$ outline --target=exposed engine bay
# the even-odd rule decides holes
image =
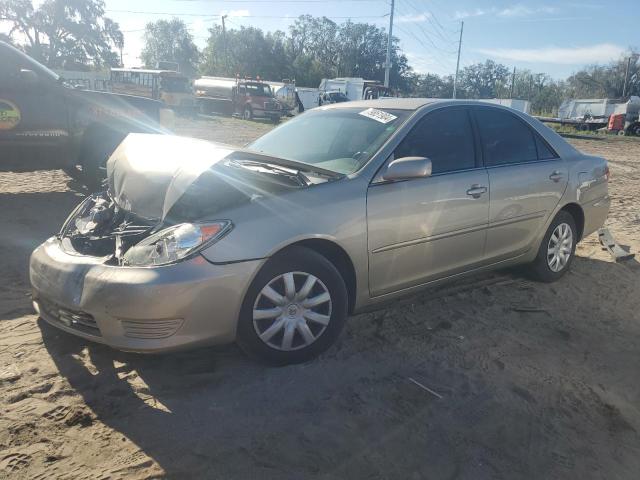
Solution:
[[[104,192],[91,195],[73,211],[65,223],[59,235],[63,248],[70,253],[98,257],[108,264],[134,266],[166,265],[189,257],[220,239],[234,227],[231,220],[226,217],[227,212],[251,202],[257,202],[339,178],[339,174],[283,159],[276,159],[253,152],[235,151],[231,148],[207,142],[177,137],[132,134],[125,139],[112,155],[107,164],[108,186]]]
[[[157,220],[147,220],[119,207],[107,191],[90,196],[71,214],[65,223],[59,235],[65,248],[83,255],[102,257],[110,256],[106,263],[121,264],[123,255],[128,249],[153,233],[160,225]]]

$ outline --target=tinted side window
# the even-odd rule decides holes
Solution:
[[[481,136],[484,152],[485,166],[492,166],[533,161],[538,159],[533,132],[523,122],[510,113],[490,108],[476,109],[476,117]]]
[[[538,160],[546,160],[551,159],[558,158],[558,156],[537,134],[536,137],[536,142],[538,154]]]
[[[20,72],[21,68],[29,68],[27,67],[23,67],[15,56],[7,49],[0,47],[0,92],[4,90],[11,91],[24,89],[20,76]]]
[[[432,170],[433,174],[472,168],[475,168],[475,155],[473,135],[468,113],[465,109],[449,109],[445,108],[429,114],[418,122],[398,147],[394,153],[395,158],[410,156],[428,157],[432,162]]]

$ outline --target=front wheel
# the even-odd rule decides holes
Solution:
[[[344,281],[332,263],[316,252],[302,247],[292,247],[282,254],[275,256],[267,262],[252,283],[243,302],[238,327],[237,340],[242,349],[250,355],[270,363],[280,365],[304,362],[314,358],[332,345],[344,326],[347,316],[347,291]]]
[[[563,276],[569,269],[575,254],[575,250],[578,239],[575,221],[572,215],[565,211],[560,211],[553,220],[548,229],[541,244],[536,258],[529,267],[532,274],[537,280],[545,282],[552,282]]]

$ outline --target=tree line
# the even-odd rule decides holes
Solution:
[[[337,23],[328,18],[302,15],[293,22],[288,31],[266,32],[259,28],[241,26],[223,29],[222,24],[210,28],[205,48],[199,50],[187,26],[181,19],[160,20],[146,24],[141,59],[145,67],[153,68],[160,60],[179,63],[181,71],[194,77],[200,75],[233,76],[238,74],[278,81],[284,79],[295,80],[298,86],[317,87],[322,78],[350,76],[382,81],[384,77],[384,63],[388,37],[385,29],[372,24],[348,21]],[[36,8],[30,0],[1,0],[0,5],[0,20],[10,24],[10,32],[0,38],[15,43],[40,62],[52,68],[65,69],[98,69],[120,65],[124,36],[118,24],[106,16],[104,0],[45,0]],[[628,80],[625,94],[640,95],[640,64],[638,52],[631,48],[625,56],[606,65],[594,65],[583,68],[564,80],[557,80],[544,73],[527,70],[515,70],[491,60],[466,66],[460,70],[457,88],[457,98],[516,98],[530,100],[534,113],[553,113],[565,98],[618,98],[622,96],[626,76]],[[390,84],[400,95],[440,98],[452,98],[454,76],[415,72],[400,47],[398,38],[392,37]]]

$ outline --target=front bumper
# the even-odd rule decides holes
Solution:
[[[32,253],[30,263],[30,278],[33,294],[34,306],[45,321],[67,332],[126,351],[145,352],[163,352],[198,346],[230,342],[235,339],[237,320],[245,292],[263,261],[257,260],[224,265],[213,265],[200,256],[172,265],[142,268],[103,265],[103,259],[71,254],[63,250],[58,239],[50,238]]]

